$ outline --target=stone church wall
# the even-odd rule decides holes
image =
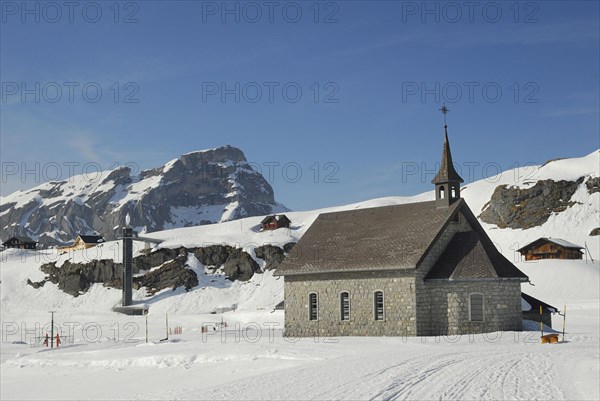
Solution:
[[[413,272],[359,272],[339,274],[327,274],[308,276],[285,276],[285,335],[292,337],[364,336],[416,336],[416,323],[414,281]],[[384,321],[374,321],[374,292],[379,290],[384,291]],[[348,291],[350,299],[350,321],[341,321],[340,292]],[[318,321],[309,321],[309,295],[312,291],[318,295]]]
[[[427,281],[418,296],[421,304],[429,304],[428,313],[419,314],[423,320],[419,322],[418,335],[454,335],[500,331],[520,331],[522,327],[521,298],[520,282],[515,280],[507,280],[502,282],[492,281],[447,282],[441,281]],[[484,301],[484,322],[472,322],[469,318],[469,297],[470,293],[479,293],[483,295]]]

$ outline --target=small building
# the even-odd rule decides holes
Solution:
[[[35,250],[37,242],[28,237],[24,236],[16,236],[11,238],[10,238],[2,244],[5,249],[10,248],[24,249],[28,249]]]
[[[274,274],[284,278],[285,335],[296,337],[319,336],[423,336],[468,334],[522,329],[521,283],[528,281],[528,277],[506,258],[494,245],[460,194],[462,179],[453,167],[448,136],[445,132],[440,170],[432,182],[435,186],[435,200],[429,201],[320,214]]]
[[[523,319],[538,322],[542,321],[542,323],[552,329],[552,314],[557,313],[558,309],[535,298],[525,293],[521,293],[522,303],[522,311]],[[542,313],[540,317],[540,307],[542,308]]]
[[[583,257],[582,247],[565,240],[558,238],[540,238],[536,240],[518,250],[525,259],[527,261],[543,259],[582,259]]]
[[[264,218],[261,222],[261,231],[268,230],[275,230],[281,228],[289,228],[291,222],[287,216],[282,214],[283,215],[270,215]]]
[[[86,249],[91,248],[105,242],[102,236],[94,235],[79,235],[72,244],[66,246],[60,247],[58,249],[59,254],[63,254],[72,251]]]

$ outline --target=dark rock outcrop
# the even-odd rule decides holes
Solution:
[[[250,255],[241,249],[226,245],[213,245],[189,249],[182,247],[174,249],[162,248],[151,253],[138,256],[134,258],[133,273],[139,275],[134,278],[133,288],[147,287],[149,295],[166,288],[176,288],[183,286],[187,291],[198,284],[198,279],[195,272],[187,268],[187,261],[190,253],[194,254],[198,260],[206,266],[215,270],[221,268],[231,281],[237,280],[244,281],[248,280],[256,273],[261,273],[259,265]],[[73,263],[67,259],[59,268],[55,262],[43,264],[39,269],[48,275],[43,281],[33,282],[28,279],[27,284],[35,288],[40,288],[48,281],[58,285],[59,289],[75,297],[86,292],[93,283],[102,283],[108,287],[122,289],[122,279],[123,267],[121,263],[116,263],[111,259],[100,259],[82,263]],[[280,248],[274,247],[280,250],[281,257],[274,248],[263,255],[270,266],[281,260],[284,252]]]
[[[46,279],[37,282],[33,282],[29,279],[27,279],[27,285],[29,285],[36,289],[43,287],[48,280]]]
[[[138,289],[142,287],[146,287],[147,295],[151,296],[160,291],[167,288],[174,290],[182,286],[187,291],[198,285],[198,280],[197,276],[193,271],[186,268],[186,262],[187,258],[183,255],[179,255],[178,257],[163,264],[158,268],[142,276],[134,278],[134,288]]]
[[[134,259],[134,273],[141,271],[145,271],[150,269],[161,265],[166,262],[174,259],[180,256],[187,256],[188,251],[185,247],[181,247],[175,249],[161,248],[153,252],[139,256]]]
[[[266,263],[265,266],[265,270],[276,269],[285,258],[286,256],[284,249],[271,245],[263,245],[254,249],[256,257],[263,259]]]
[[[584,176],[575,181],[566,181],[542,180],[537,182],[533,187],[522,189],[517,187],[497,186],[489,202],[484,206],[484,210],[479,216],[482,221],[490,224],[494,224],[501,228],[525,229],[541,225],[546,222],[552,213],[562,212],[576,203],[570,200],[578,187],[583,182]]]
[[[260,273],[260,267],[252,257],[247,253],[235,247],[223,265],[223,270],[230,280],[248,281],[255,273]]]
[[[586,186],[588,190],[589,194],[594,194],[592,193],[600,192],[600,177],[590,177],[586,182]]]
[[[83,272],[84,268],[88,267],[87,264],[78,264],[67,261],[61,267],[57,267],[55,262],[48,263],[41,266],[41,270],[48,275],[47,280],[58,285],[59,289],[75,297],[87,291],[91,284],[88,278]]]
[[[283,248],[286,254],[289,254],[294,247],[296,246],[297,242],[289,242],[284,245],[284,248]]]
[[[228,259],[235,248],[228,245],[210,245],[210,246],[194,248],[190,250],[196,257],[200,262],[206,266],[217,268],[221,267]]]
[[[589,235],[592,236],[596,236],[600,235],[600,227],[596,227],[598,228],[595,228],[591,231]]]

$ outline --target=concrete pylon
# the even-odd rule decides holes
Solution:
[[[132,305],[132,279],[133,257],[133,229],[129,225],[129,220],[127,217],[126,221],[127,225],[123,229],[123,233],[122,237],[123,243],[123,273],[122,306],[128,306]]]

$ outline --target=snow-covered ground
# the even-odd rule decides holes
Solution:
[[[74,299],[49,282],[39,290],[25,284],[28,278],[35,282],[45,277],[38,267],[43,263],[112,258],[120,262],[120,243],[114,240],[99,247],[58,256],[51,251],[36,252],[8,250],[0,253],[1,350],[0,355],[1,399],[420,399],[600,399],[598,378],[600,374],[600,293],[599,237],[588,237],[591,228],[600,226],[600,193],[588,194],[583,184],[574,195],[581,203],[551,217],[545,225],[527,230],[498,229],[484,223],[484,227],[506,256],[530,277],[532,285],[523,283],[523,291],[562,310],[567,305],[566,342],[550,345],[540,345],[538,331],[490,333],[476,336],[409,338],[314,338],[292,339],[282,337],[283,311],[272,310],[283,297],[283,282],[270,272],[255,275],[249,282],[232,282],[219,275],[204,274],[205,268],[192,256],[187,262],[199,276],[200,284],[189,292],[165,290],[149,297],[142,288],[134,293],[134,299],[149,303],[148,329],[150,343],[145,343],[145,318],[120,315],[109,311],[120,300],[121,292],[95,283],[88,292]],[[254,246],[268,244],[281,245],[298,240],[321,212],[421,201],[433,198],[433,192],[413,197],[389,197],[323,210],[286,213],[292,221],[292,228],[260,233],[258,216],[214,225],[174,229],[147,235],[164,240],[160,247],[199,246],[223,243],[242,247],[254,257]],[[497,181],[489,180],[469,184],[462,194],[477,216],[498,184],[526,186],[539,179],[576,179],[583,175],[599,176],[598,151],[586,157],[554,162],[526,174],[506,172]],[[576,243],[586,242],[595,261],[552,261],[522,262],[515,257],[515,249],[541,236],[561,237]],[[71,332],[75,343],[56,349],[29,346],[33,337],[49,330],[49,310],[56,310],[55,319],[67,341]],[[165,341],[167,315],[170,328],[182,327],[184,332]],[[214,315],[209,312],[236,305],[237,311]],[[562,316],[553,315],[553,328],[562,331]],[[202,333],[203,325],[212,331]]]
[[[229,312],[220,316],[206,315],[170,316],[170,326],[183,326],[183,335],[171,335],[169,341],[159,342],[165,335],[164,315],[153,312],[149,315],[150,343],[145,343],[144,317],[98,316],[83,318],[75,329],[77,339],[74,345],[52,350],[20,344],[19,335],[6,335],[1,350],[2,399],[203,399],[207,400],[340,399],[415,399],[520,399],[524,400],[577,399],[599,399],[598,385],[598,309],[570,312],[565,343],[550,345],[539,344],[539,332],[505,332],[462,337],[392,338],[360,338],[354,337],[289,339],[281,336],[283,312]],[[203,323],[220,322],[222,317],[228,325],[227,330],[205,333],[199,331]],[[87,326],[87,342],[82,338]],[[99,342],[94,342],[100,330]],[[63,324],[60,314],[56,319]]]

